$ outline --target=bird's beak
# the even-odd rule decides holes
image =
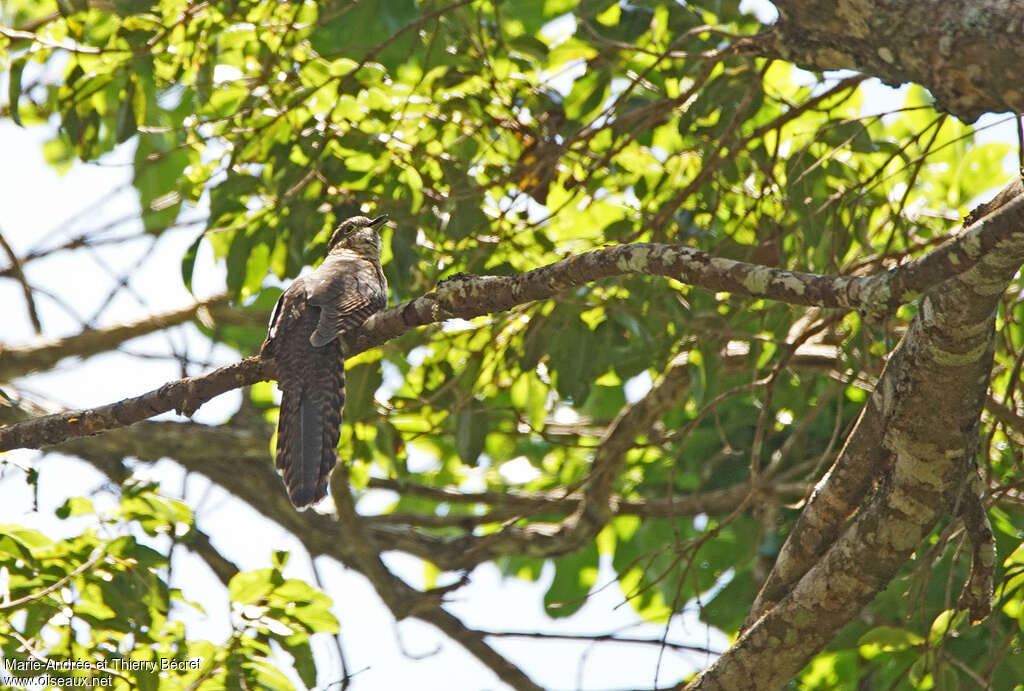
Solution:
[[[384,214],[370,221],[369,226],[372,228],[377,229],[385,223],[389,219],[388,215]]]

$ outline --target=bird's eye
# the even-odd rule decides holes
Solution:
[[[342,229],[342,232],[347,235],[354,231],[354,227],[352,224],[345,224]]]

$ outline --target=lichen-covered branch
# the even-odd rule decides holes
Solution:
[[[892,85],[913,81],[927,87],[943,107],[969,123],[985,112],[1024,112],[1024,90],[1004,76],[1015,73],[1023,57],[1020,47],[1024,29],[1024,5],[1000,0],[951,0],[940,3],[922,3],[909,1],[843,0],[838,3],[821,0],[783,0],[774,2],[781,16],[773,32],[775,55],[811,70],[852,69],[871,74]]]
[[[832,467],[818,484],[783,546],[769,575],[758,594],[745,620],[744,628],[749,627],[769,609],[777,603],[834,542],[847,520],[862,504],[866,495],[891,460],[889,452],[878,443],[884,432],[883,417],[873,398],[867,401],[857,423]]]
[[[892,461],[892,453],[884,446],[877,443],[885,434],[888,423],[885,406],[915,363],[907,362],[902,348],[898,348],[888,362],[874,394],[866,404],[856,425],[833,466],[819,484],[780,553],[773,569],[758,595],[744,623],[747,628],[785,594],[835,540],[844,523],[862,503],[867,493]],[[1002,214],[1012,216],[1024,207],[1024,197],[1019,194],[1020,180],[1016,180],[1006,189],[1016,191],[1011,195],[1000,195],[1005,200],[1001,207],[989,203],[975,223],[975,227],[991,222]],[[984,294],[1000,294],[1006,285],[1006,278],[993,284],[989,274],[1005,275],[1005,271],[992,271],[976,265],[965,276],[972,277]],[[987,253],[980,256],[988,263],[1006,261],[1008,267],[1014,266],[1015,253],[1011,252],[1000,260]],[[954,264],[953,255],[937,255],[937,261],[947,265]],[[1024,229],[1024,222],[1018,222],[1017,229]],[[1014,240],[1007,238],[1004,242],[1010,245]],[[919,269],[908,265],[911,273]],[[930,255],[921,262],[932,261]]]
[[[875,316],[887,314],[922,290],[969,269],[992,254],[1015,256],[1024,240],[1014,232],[1024,226],[1024,194],[1010,194],[1003,205],[977,220],[969,229],[922,258],[882,274],[868,277],[832,277],[789,271],[714,257],[689,247],[648,243],[627,244],[591,251],[517,276],[461,278],[443,283],[435,291],[372,316],[349,354],[355,354],[383,343],[415,327],[459,317],[469,319],[551,297],[567,289],[612,276],[646,274],[669,277],[710,290],[722,291],[798,304],[862,310]],[[0,451],[23,447],[33,448],[134,423],[172,409],[189,415],[207,400],[226,391],[273,377],[273,364],[253,357],[206,375],[180,380],[138,397],[92,409],[67,412],[0,427]],[[0,372],[5,368],[6,355],[0,351]]]
[[[992,601],[996,555],[995,541],[990,522],[983,501],[985,484],[979,473],[975,472],[971,482],[967,484],[960,499],[961,505],[960,514],[963,520],[972,549],[972,558],[969,577],[962,590],[957,604],[958,608],[969,611],[972,624],[976,624],[988,617],[992,610]]]
[[[133,424],[171,410],[192,414],[201,404],[225,392],[273,377],[273,362],[251,357],[202,376],[177,380],[145,394],[96,408],[68,411],[34,418],[21,422],[0,426],[0,451],[18,448],[38,448],[59,443],[77,437],[92,435]]]
[[[998,299],[1024,259],[1018,243],[1024,227],[1018,225],[1016,237],[1007,237],[1002,250],[985,253],[971,269],[928,292],[902,341],[894,351],[858,426],[869,425],[874,436],[855,430],[842,455],[871,453],[869,448],[880,446],[887,456],[885,466],[862,464],[861,471],[874,467],[877,473],[854,483],[859,487],[873,483],[867,498],[850,518],[846,510],[807,509],[836,524],[849,519],[838,531],[830,524],[827,531],[803,528],[812,537],[802,551],[810,560],[790,564],[780,583],[785,594],[774,606],[762,601],[763,614],[753,619],[734,646],[685,688],[689,689],[776,688],[793,677],[847,622],[889,582],[941,517],[954,511],[973,466],[978,440],[978,426],[988,384],[994,348],[995,309]],[[834,476],[828,478],[810,503],[822,502],[836,493]],[[823,535],[838,535],[828,544],[820,544]]]

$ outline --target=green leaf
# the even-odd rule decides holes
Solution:
[[[413,168],[404,168],[398,175],[399,182],[404,184],[404,189],[407,190],[411,198],[410,212],[414,213],[418,212],[423,203],[423,189],[424,185],[421,175]]]
[[[95,510],[90,500],[84,497],[69,497],[56,511],[56,515],[61,518],[65,519],[71,516],[76,516],[94,514]]]
[[[219,118],[225,118],[237,113],[249,96],[249,90],[242,84],[235,82],[231,82],[219,86],[213,90],[209,100],[203,110],[212,117]]]
[[[392,256],[392,261],[385,268],[393,301],[404,299],[409,295],[409,285],[410,279],[418,269],[420,257],[416,250],[415,231],[411,229],[407,231],[401,228],[393,232],[390,245]]]
[[[253,239],[249,232],[245,229],[239,229],[233,235],[227,257],[227,288],[235,294],[240,294],[245,283],[249,256],[252,247]]]
[[[460,239],[465,238],[472,234],[482,234],[486,232],[489,226],[488,217],[480,209],[478,204],[471,202],[460,202],[455,208],[449,220],[447,231],[449,236],[454,239]]]
[[[282,292],[280,288],[271,286],[261,290],[249,304],[238,307],[247,317],[246,322],[240,323],[218,323],[212,328],[208,327],[200,322],[194,322],[202,332],[235,349],[240,353],[248,355],[258,350],[267,333],[268,318],[274,305]]]
[[[345,392],[346,396],[345,409],[345,418],[350,421],[368,421],[375,417],[374,394],[381,385],[382,381],[380,362],[375,361],[346,368],[345,379]]]
[[[32,569],[38,568],[36,559],[32,554],[31,548],[21,540],[10,534],[4,534],[0,528],[0,565],[11,560],[19,560],[27,562]]]
[[[456,429],[455,440],[457,452],[463,463],[472,467],[476,467],[479,456],[483,451],[487,436],[488,427],[486,407],[474,398],[470,398],[456,413]]]
[[[280,691],[290,691],[295,688],[284,675],[279,671],[274,663],[260,658],[251,649],[241,651],[248,654],[249,658],[240,664],[246,684],[243,688],[256,688]]]
[[[611,79],[607,70],[603,69],[599,59],[588,61],[586,73],[574,82],[572,89],[566,99],[565,104],[565,113],[568,118],[579,123],[586,123],[595,115],[602,106],[608,94]]]
[[[0,535],[11,538],[33,550],[40,548],[51,548],[56,544],[54,541],[37,531],[29,529],[13,524],[0,524]]]
[[[758,584],[754,581],[752,569],[744,569],[734,575],[732,579],[708,602],[704,604],[700,611],[701,620],[725,632],[732,632],[737,631],[745,619],[749,609],[749,604],[758,591]]]
[[[588,398],[597,364],[595,357],[599,354],[591,331],[574,315],[566,314],[558,325],[553,324],[548,327],[561,335],[550,344],[550,368],[554,376],[555,387],[560,395],[571,400],[574,404],[582,406]]]
[[[21,93],[22,76],[27,62],[28,55],[23,55],[11,61],[9,72],[9,82],[8,87],[10,110],[11,117],[17,125],[23,126],[20,116],[19,109],[19,104]]]
[[[859,652],[864,658],[871,659],[885,652],[892,652],[920,646],[926,640],[912,631],[902,628],[887,626],[880,626],[874,628],[862,635],[858,641]]]
[[[307,638],[299,642],[289,643],[287,639],[281,642],[282,647],[293,657],[295,669],[303,683],[309,688],[314,688],[316,684],[317,673],[314,659],[311,647]]]
[[[328,14],[329,20],[315,29],[310,38],[311,44],[319,55],[329,60],[344,57],[356,62],[361,62],[368,57],[370,51],[374,51],[373,59],[392,71],[410,58],[409,43],[405,41],[392,41],[378,50],[379,43],[391,37],[420,17],[415,0],[366,0],[362,2],[337,6]]]
[[[122,143],[135,135],[137,128],[137,124],[135,114],[134,93],[135,89],[133,81],[129,80],[126,87],[126,93],[118,109],[116,128],[116,142]]]
[[[966,611],[959,611],[955,609],[945,609],[935,617],[930,628],[928,637],[929,645],[935,647],[940,646],[945,638],[955,635],[957,628],[966,621],[967,615]]]
[[[182,196],[178,188],[178,182],[185,168],[197,158],[193,149],[180,143],[175,136],[161,133],[140,136],[135,155],[133,184],[138,191],[142,208],[142,222],[149,233],[160,233],[174,222],[181,208]]]
[[[200,244],[205,236],[205,231],[202,231],[188,247],[181,261],[181,272],[183,282],[189,292],[192,293],[192,283],[194,275],[194,268]]]
[[[280,573],[277,569],[262,569],[248,572],[240,572],[233,577],[229,583],[228,588],[231,600],[240,604],[251,604],[259,601],[271,593],[282,581]]]
[[[842,687],[844,680],[857,678],[859,660],[855,651],[849,650],[844,650],[837,652],[828,652],[820,654],[809,663],[800,678],[800,689],[825,691]]]
[[[191,510],[181,501],[160,495],[152,491],[123,494],[119,509],[120,516],[124,519],[137,521],[149,535],[166,534],[182,537],[187,534],[191,528],[193,519]]]
[[[588,593],[596,581],[598,568],[598,552],[594,543],[590,543],[587,547],[577,552],[557,559],[555,563],[555,576],[544,596],[545,611],[551,618],[565,618],[575,613],[585,604]]]
[[[305,606],[303,607],[295,607],[289,610],[290,616],[300,623],[311,633],[336,633],[340,630],[338,621],[332,613],[324,606]]]
[[[542,60],[547,57],[548,49],[547,45],[532,35],[524,34],[514,38],[509,42],[509,46],[514,50],[528,56]]]
[[[145,11],[152,5],[152,0],[113,0],[113,7],[119,16],[126,17]]]
[[[617,21],[611,24],[606,24],[600,28],[600,34],[612,40],[628,43],[633,43],[645,32],[649,29],[654,15],[654,11],[646,7],[634,4],[622,4],[617,7],[619,11],[619,16]]]
[[[272,236],[266,229],[261,228],[254,236],[245,265],[245,273],[240,292],[240,297],[244,299],[249,297],[258,292],[269,272]]]
[[[43,144],[43,152],[44,158],[48,164],[52,166],[58,173],[62,175],[70,169],[74,161],[74,151],[68,142],[65,135],[58,135],[56,138],[48,141]]]

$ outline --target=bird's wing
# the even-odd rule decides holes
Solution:
[[[268,333],[261,348],[261,354],[268,356],[273,356],[275,351],[277,338],[282,324],[290,319],[294,319],[301,305],[295,305],[295,298],[297,294],[303,294],[302,278],[295,281],[291,287],[280,295],[273,308],[269,322]]]
[[[338,337],[359,327],[371,315],[381,307],[375,303],[375,271],[371,263],[357,257],[329,256],[307,279],[306,297],[309,304],[321,308],[316,328],[310,338],[310,343],[317,347],[325,345]]]

